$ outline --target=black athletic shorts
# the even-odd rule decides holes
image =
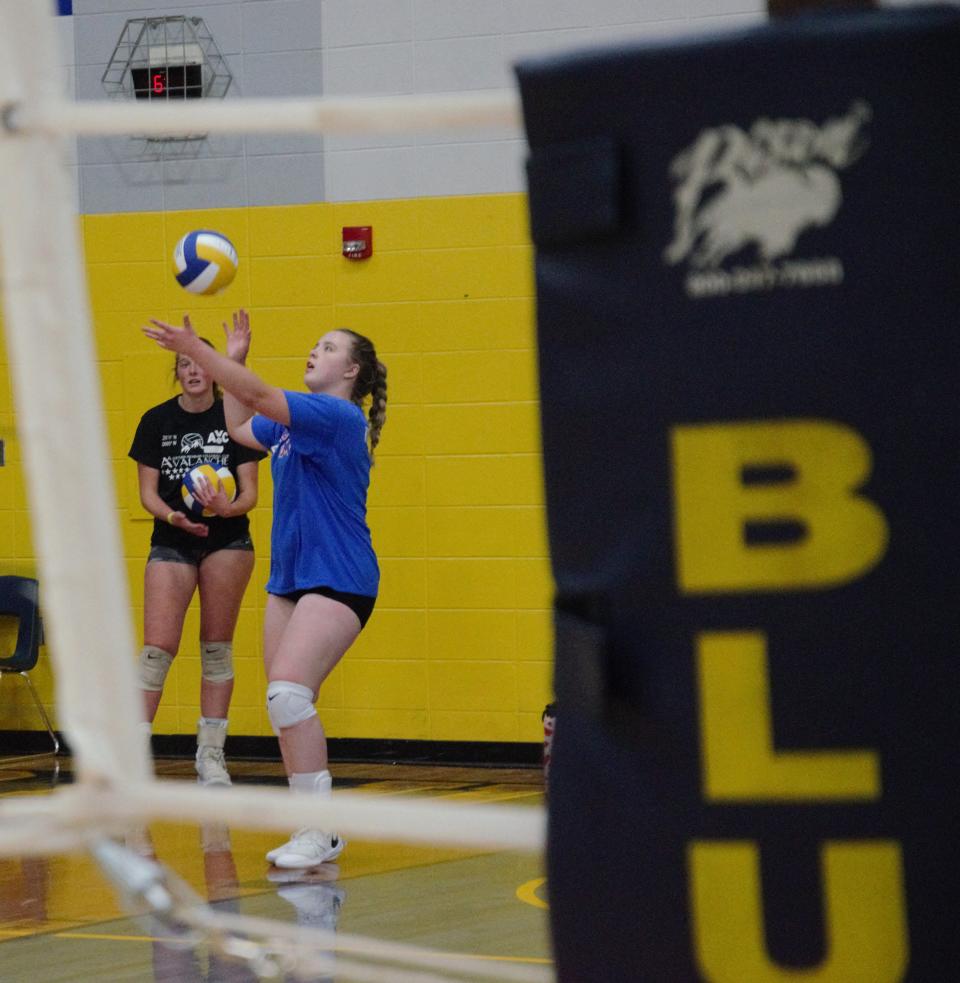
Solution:
[[[309,594],[317,594],[328,597],[349,607],[357,615],[362,630],[372,613],[376,602],[376,596],[361,595],[347,592],[338,591],[325,586],[311,588],[275,595],[296,603],[303,596]]]
[[[215,552],[226,550],[253,551],[254,547],[250,535],[243,535],[234,540],[212,549],[204,544],[204,540],[197,538],[197,546],[188,548],[173,547],[164,545],[156,545],[151,547],[147,562],[155,561],[183,563],[199,567],[203,559]]]

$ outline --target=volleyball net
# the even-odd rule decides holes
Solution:
[[[43,583],[45,631],[53,663],[59,724],[74,755],[75,783],[43,797],[5,798],[0,804],[0,854],[18,855],[90,849],[123,892],[140,889],[122,881],[163,884],[167,874],[146,875],[133,859],[111,866],[108,836],[149,820],[216,821],[253,829],[288,830],[296,825],[335,828],[353,836],[436,845],[541,851],[546,817],[542,808],[403,801],[341,792],[327,801],[274,788],[207,789],[183,782],[155,780],[148,749],[139,730],[140,695],[131,654],[136,646],[120,539],[80,237],[68,153],[71,136],[127,133],[173,136],[199,132],[346,133],[519,124],[519,101],[513,92],[377,99],[234,99],[229,102],[149,105],[70,101],[63,97],[53,17],[45,4],[0,0],[0,273],[18,438],[22,453],[39,577]],[[198,924],[208,938],[230,939],[256,961],[265,938],[284,936],[286,948],[315,946],[317,940],[290,942],[294,927],[211,924],[217,916],[206,910]],[[392,968],[348,977],[341,959],[336,973],[350,979],[433,980],[457,971],[444,956],[425,954],[426,971]],[[178,891],[157,887],[155,899],[165,894],[178,918],[199,919]],[[505,978],[539,980],[551,978],[544,969],[504,966]],[[398,961],[410,962],[411,952],[403,951]]]

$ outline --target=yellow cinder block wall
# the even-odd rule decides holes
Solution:
[[[541,741],[540,713],[550,697],[552,656],[551,601],[539,445],[532,261],[524,195],[503,195],[87,216],[82,221],[107,429],[136,630],[142,630],[144,563],[152,524],[138,500],[135,464],[126,456],[137,421],[145,409],[173,395],[172,357],[144,339],[139,330],[150,316],[178,320],[189,310],[196,329],[222,348],[222,322],[241,305],[251,310],[254,335],[250,366],[276,385],[301,390],[305,357],[319,335],[335,326],[348,326],[372,337],[389,371],[387,420],[372,476],[368,515],[383,574],[379,604],[364,633],[322,688],[318,704],[329,736],[446,741]],[[268,736],[260,638],[272,515],[269,461],[260,467],[260,500],[251,517],[258,559],[235,635],[236,686],[231,711],[231,734]],[[6,353],[0,347],[0,435],[7,443],[7,466],[0,469],[0,564],[6,572],[34,574],[29,511],[17,443]],[[237,278],[225,294],[195,299],[176,285],[168,258],[182,233],[201,226],[228,234],[242,258]],[[199,711],[198,609],[194,601],[155,724],[155,733],[193,733]],[[0,687],[0,729],[38,729],[40,724],[20,687]],[[341,227],[372,225],[375,255],[363,262],[341,257]],[[49,659],[34,677],[47,704],[54,698]]]

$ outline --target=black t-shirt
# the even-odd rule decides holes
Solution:
[[[175,397],[148,410],[141,418],[128,455],[137,462],[159,471],[158,493],[170,509],[187,513],[191,519],[209,525],[209,536],[203,539],[172,526],[162,520],[155,520],[151,544],[182,548],[196,548],[217,549],[249,533],[249,523],[247,514],[230,518],[196,516],[186,508],[181,493],[182,476],[199,463],[209,462],[228,467],[236,479],[238,495],[241,489],[238,465],[262,459],[266,454],[234,442],[228,435],[222,400],[216,400],[208,410],[198,413],[187,412],[179,405],[179,397]]]

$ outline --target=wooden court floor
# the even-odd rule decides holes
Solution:
[[[477,958],[477,980],[484,980],[484,967],[502,963],[550,966],[542,857],[518,853],[421,848],[398,843],[351,840],[338,861],[304,874],[278,871],[265,862],[264,852],[284,839],[282,834],[246,831],[228,822],[220,827],[159,823],[131,832],[126,845],[167,865],[217,909],[422,946]],[[161,924],[144,912],[127,912],[93,860],[84,854],[30,858],[0,858],[0,982],[59,983],[137,981],[172,983],[248,982],[257,978],[246,965],[213,955],[202,945],[194,949],[169,939]],[[544,800],[540,770],[380,764],[333,764],[334,788],[390,796],[426,796],[449,800],[539,804]],[[51,758],[30,767],[4,766],[0,757],[0,795],[48,794],[53,785],[70,781],[69,761],[54,774]],[[230,761],[234,783],[285,784],[279,763]],[[157,760],[159,777],[193,779],[192,761]],[[318,979],[337,981],[336,974]]]

